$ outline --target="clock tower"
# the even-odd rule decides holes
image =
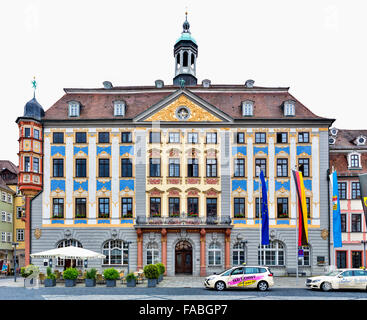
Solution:
[[[196,64],[198,53],[198,48],[197,44],[195,40],[191,35],[190,29],[190,25],[187,19],[187,12],[185,12],[186,18],[183,24],[183,30],[180,38],[176,42],[174,46],[175,68],[175,76],[173,80],[173,84],[178,86],[189,85],[197,85],[196,70]]]

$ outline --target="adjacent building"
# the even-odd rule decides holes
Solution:
[[[338,178],[338,185],[341,211],[342,243],[342,247],[333,249],[334,259],[333,264],[339,268],[358,268],[364,265],[366,249],[362,241],[366,242],[366,224],[360,197],[360,184],[358,175],[367,172],[367,130],[355,130],[331,128],[329,132],[330,156],[330,170],[336,170]]]
[[[37,252],[58,247],[73,245],[104,253],[107,257],[102,261],[89,261],[88,267],[125,269],[136,270],[147,264],[162,261],[166,266],[168,275],[183,274],[204,275],[243,263],[269,265],[276,275],[282,275],[298,264],[307,274],[320,273],[329,262],[328,227],[328,193],[327,170],[329,166],[329,128],[334,120],[317,116],[293,96],[287,87],[257,87],[251,79],[240,85],[213,84],[207,78],[198,84],[196,73],[198,46],[190,31],[190,26],[186,18],[181,35],[174,45],[174,72],[173,84],[166,85],[161,79],[149,86],[115,86],[106,80],[101,88],[67,88],[63,97],[44,112],[42,107],[32,99],[26,106],[31,104],[36,116],[31,116],[29,106],[17,121],[20,131],[19,189],[32,191],[33,199],[29,200],[29,212],[26,205],[26,215],[29,222],[30,252]],[[303,171],[308,207],[309,246],[299,249],[296,244],[297,204],[296,191],[291,171],[298,168]],[[270,222],[270,246],[260,247],[261,201],[259,176],[260,170],[264,171],[267,180]],[[72,264],[71,260],[58,260],[55,267],[62,269]],[[32,259],[32,263],[43,266],[43,259]],[[76,261],[77,266],[82,266],[83,261]]]

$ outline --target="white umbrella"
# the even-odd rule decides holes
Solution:
[[[74,259],[83,259],[102,258],[106,258],[106,256],[102,254],[93,251],[78,247],[70,246],[66,247],[65,247],[53,249],[33,254],[29,255],[33,258],[53,258]]]

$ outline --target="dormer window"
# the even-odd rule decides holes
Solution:
[[[329,139],[329,143],[330,145],[334,145],[336,140],[335,138],[330,136]]]
[[[332,136],[336,136],[338,132],[338,129],[336,128],[332,128],[331,127],[330,132]]]
[[[208,79],[204,79],[202,82],[202,86],[205,88],[209,88],[211,84],[211,81]]]
[[[357,137],[355,141],[355,144],[359,146],[367,144],[366,143],[367,138],[365,136],[361,135]]]
[[[69,117],[79,117],[80,113],[80,103],[76,101],[70,101],[69,104]]]
[[[249,116],[253,116],[253,105],[254,105],[253,101],[247,100],[242,102],[242,114],[244,117]]]
[[[348,155],[348,165],[349,169],[361,169],[360,153],[352,153]]]
[[[295,102],[291,100],[289,100],[284,102],[284,115],[287,116],[294,116],[295,114]]]
[[[114,104],[114,116],[125,116],[125,102],[121,101],[115,101]]]

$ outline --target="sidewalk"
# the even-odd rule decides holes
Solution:
[[[176,288],[180,287],[187,288],[204,288],[204,281],[205,277],[183,276],[178,276],[172,277],[166,276],[163,281],[158,284],[157,287],[170,288]],[[274,277],[274,288],[305,288],[305,282],[307,277],[298,277],[298,279],[295,277]],[[18,276],[16,282],[14,282],[14,277],[8,277],[6,278],[0,278],[0,287],[24,287],[24,278]],[[137,287],[147,287],[147,283],[145,280],[143,284],[138,284]],[[117,287],[126,287],[126,283],[122,285],[120,281],[117,282]],[[79,283],[75,286],[80,287],[85,287],[85,283]],[[57,287],[65,287],[64,283],[57,283]],[[101,285],[97,285],[97,287],[107,287],[103,284]],[[40,284],[40,288],[44,288],[44,284]]]

